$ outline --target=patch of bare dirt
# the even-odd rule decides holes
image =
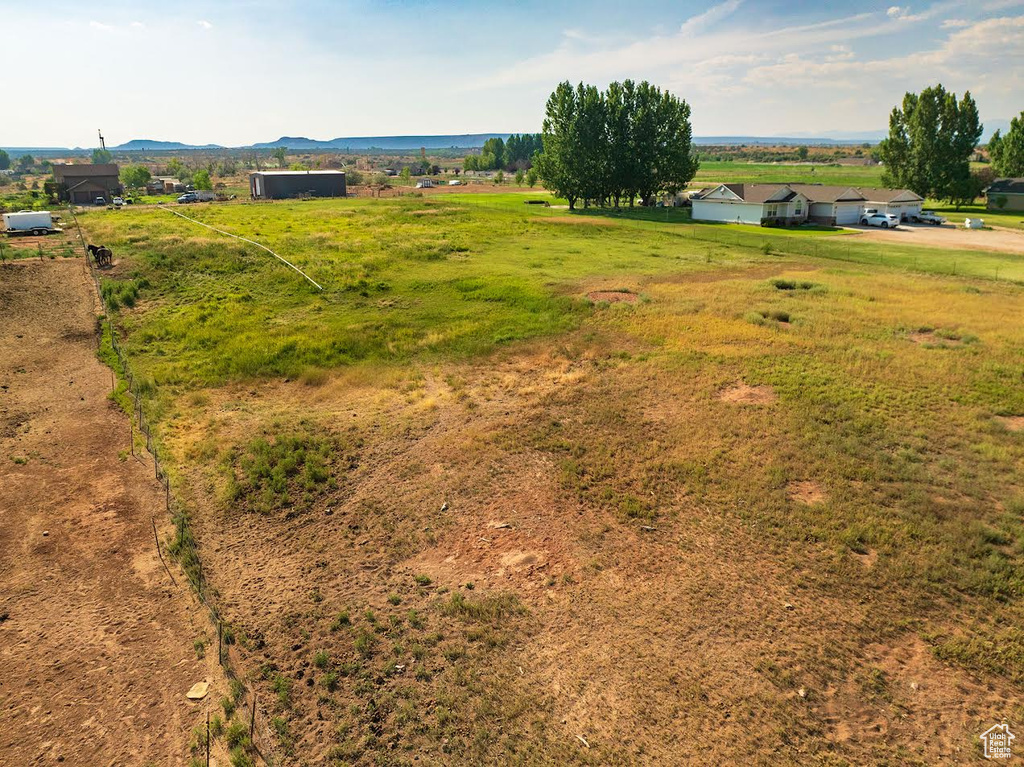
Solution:
[[[721,401],[737,404],[753,405],[760,404],[770,404],[776,402],[778,398],[773,388],[767,385],[752,386],[742,383],[720,391],[717,398]]]
[[[205,631],[206,619],[196,611],[181,579],[173,585],[155,550],[153,519],[165,520],[163,496],[153,478],[152,464],[118,457],[127,444],[128,421],[108,399],[111,372],[95,358],[94,321],[98,308],[81,260],[31,260],[0,268],[0,495],[0,613],[7,617],[0,624],[0,690],[4,723],[0,730],[0,763],[14,765],[42,764],[93,765],[158,763],[181,764],[187,760],[189,734],[215,699],[191,704],[183,695],[196,681],[217,676],[215,663],[198,660],[191,643]]]
[[[587,294],[587,298],[596,303],[600,302],[615,303],[621,302],[628,303],[636,303],[640,297],[637,294],[626,291],[594,291]]]
[[[858,753],[860,764],[883,758],[895,741],[904,744],[907,754],[922,764],[975,762],[974,746],[982,732],[996,722],[988,718],[991,712],[1011,710],[1016,696],[1000,684],[982,684],[961,670],[944,664],[933,655],[929,646],[916,635],[910,634],[892,643],[867,646],[861,659],[840,683],[808,696],[826,724],[829,738],[841,748],[840,753]]]
[[[996,416],[995,420],[1002,425],[1008,430],[1012,432],[1024,431],[1024,416],[1016,415],[1018,416]]]
[[[916,344],[927,345],[941,347],[955,347],[963,345],[962,340],[953,338],[946,338],[938,335],[933,331],[915,331],[907,335],[908,340]]]
[[[788,497],[795,502],[807,505],[814,505],[822,503],[827,500],[827,496],[823,489],[817,482],[809,480],[791,482],[787,489]]]

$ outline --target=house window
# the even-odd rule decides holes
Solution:
[[[778,216],[778,204],[768,204],[766,210],[766,216],[769,218],[773,218]]]
[[[802,207],[802,200],[795,200],[794,211],[794,215],[798,216],[802,215],[803,208]]]

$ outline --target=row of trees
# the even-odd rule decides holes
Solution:
[[[955,93],[949,92],[940,84],[923,90],[920,94],[906,93],[901,106],[895,107],[891,113],[889,135],[879,146],[880,156],[885,166],[882,177],[883,183],[891,187],[908,188],[923,196],[947,200],[958,205],[971,201],[980,194],[982,181],[978,175],[971,173],[970,160],[975,151],[983,130],[977,107],[969,91],[958,101]]]
[[[577,203],[619,206],[623,200],[632,206],[638,196],[644,204],[651,204],[659,190],[673,194],[684,188],[696,173],[699,163],[693,151],[689,105],[683,100],[644,81],[639,84],[628,81],[611,83],[606,91],[581,83],[574,87],[567,81],[559,84],[547,101],[542,137],[543,151],[537,156],[536,167],[545,187],[568,200],[570,209],[574,209]]]
[[[532,167],[534,155],[542,149],[541,134],[511,134],[506,142],[499,137],[488,139],[484,144],[479,155],[467,155],[464,160],[464,169],[485,171],[490,170],[501,170],[524,171]]]
[[[1004,137],[998,129],[993,135],[988,145],[988,149],[992,165],[996,175],[1003,177],[1024,177],[1024,110],[1019,117],[1014,117],[1011,121],[1009,130]]]

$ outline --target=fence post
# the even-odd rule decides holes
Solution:
[[[218,661],[220,665],[223,665],[222,642],[223,633],[222,628],[223,630],[222,621],[218,621]]]
[[[251,715],[250,726],[250,741],[254,741],[255,714],[256,716],[256,701],[257,697],[254,689],[253,695]]]

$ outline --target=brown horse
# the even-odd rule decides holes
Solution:
[[[87,247],[99,268],[108,267],[112,266],[112,251],[105,246],[97,246],[90,244]]]

